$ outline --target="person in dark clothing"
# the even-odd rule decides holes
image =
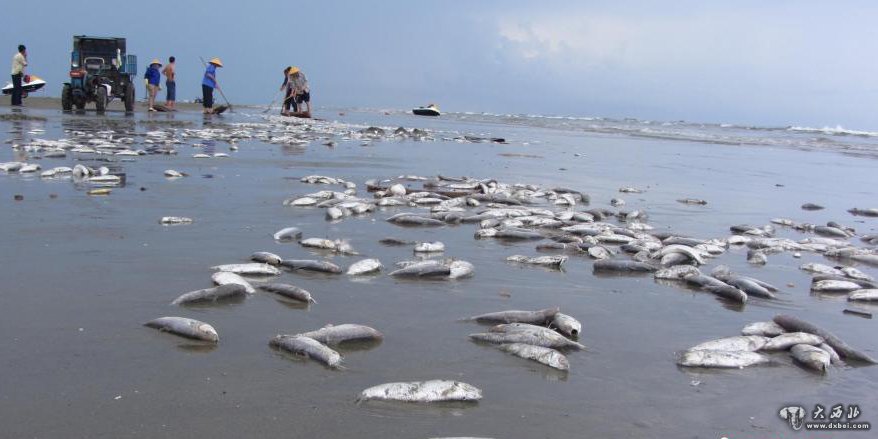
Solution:
[[[24,73],[24,69],[27,65],[27,56],[26,47],[23,45],[18,45],[18,52],[13,56],[11,73],[13,88],[11,105],[16,106],[22,106],[22,95],[23,91],[22,86],[22,81]]]

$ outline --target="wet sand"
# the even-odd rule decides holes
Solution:
[[[752,301],[742,308],[728,306],[709,294],[656,283],[651,276],[594,276],[588,257],[572,257],[562,272],[512,265],[503,260],[511,254],[536,255],[533,244],[473,239],[474,225],[402,229],[383,220],[401,209],[388,209],[338,222],[326,222],[323,209],[284,207],[283,199],[328,188],[299,182],[298,177],[319,173],[355,182],[362,197],[366,179],[412,175],[457,175],[575,188],[591,195],[591,207],[608,207],[613,196],[649,213],[652,226],[703,238],[728,236],[730,224],[765,224],[776,216],[818,224],[833,220],[855,226],[859,234],[875,233],[878,220],[850,216],[845,209],[876,205],[875,161],[829,152],[652,140],[345,110],[315,114],[342,123],[430,129],[439,138],[461,133],[505,137],[510,144],[400,141],[342,141],[330,149],[318,141],[302,146],[278,146],[254,140],[239,141],[237,152],[218,141],[215,149],[232,157],[194,160],[192,141],[177,146],[177,156],[151,155],[110,163],[123,169],[128,183],[105,197],[87,197],[87,187],[64,180],[43,181],[38,176],[0,175],[0,220],[3,224],[0,293],[0,425],[8,437],[161,437],[184,434],[219,437],[388,437],[481,436],[501,438],[624,437],[792,437],[796,435],[776,413],[785,405],[859,404],[863,421],[878,422],[878,367],[844,367],[822,377],[790,363],[734,370],[680,369],[673,354],[705,340],[736,335],[745,324],[787,312],[816,323],[876,357],[875,321],[843,314],[845,298],[809,294],[809,274],[797,268],[802,262],[832,263],[817,255],[772,255],[764,268],[746,264],[746,249],[732,249],[708,265],[728,264],[737,272],[783,286],[779,302]],[[319,302],[303,309],[261,292],[242,302],[218,306],[181,308],[169,304],[181,293],[209,286],[212,265],[245,261],[253,251],[270,251],[288,258],[319,258],[327,254],[273,241],[272,234],[287,225],[301,227],[306,237],[348,238],[355,249],[388,265],[413,257],[409,247],[383,247],[377,240],[388,236],[446,243],[446,254],[474,263],[475,277],[450,282],[397,280],[384,275],[363,278],[287,272],[275,280],[302,286]],[[589,350],[569,353],[571,372],[563,374],[466,339],[485,327],[456,319],[484,312],[557,306],[583,323],[582,341]],[[64,130],[137,132],[173,127],[198,129],[233,122],[263,122],[257,109],[212,119],[187,111],[172,115],[66,114],[50,109],[26,108],[31,120],[0,121],[6,139],[63,138]],[[347,369],[338,372],[270,350],[268,340],[276,334],[309,331],[329,323],[362,323],[384,332],[385,340],[377,345],[341,350]],[[411,405],[354,401],[361,390],[383,382],[454,378],[480,387],[486,396],[476,404]],[[221,334],[214,348],[141,327],[144,322],[163,315],[179,315],[210,322]],[[159,217],[191,216],[193,225],[166,227],[158,224]],[[45,168],[79,163],[72,156],[37,161]],[[161,176],[165,168],[188,172],[192,177],[170,181]],[[707,206],[687,206],[674,201],[686,197],[705,198]],[[21,152],[4,145],[0,161],[19,159]],[[825,211],[803,211],[798,207],[805,202],[823,204]],[[778,235],[800,240],[808,235],[780,228]],[[361,258],[335,256],[330,259],[344,267]],[[623,185],[646,189],[643,194],[619,194]],[[831,437],[866,437],[868,433],[834,432]],[[857,266],[867,274],[878,275],[875,267]],[[89,155],[83,163],[101,165]]]

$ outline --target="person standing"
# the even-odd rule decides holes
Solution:
[[[307,104],[307,109],[303,112],[310,114],[311,107],[310,102],[310,91],[307,79],[304,73],[298,67],[293,67],[290,72],[294,87],[295,100],[298,108],[302,103]]]
[[[171,110],[175,110],[176,83],[175,80],[176,75],[175,66],[175,57],[172,55],[169,59],[169,64],[162,69],[162,73],[166,78],[166,107]]]
[[[289,66],[283,70],[284,80],[280,88],[281,91],[285,89],[285,95],[281,111],[281,115],[288,115],[291,107],[294,113],[297,111],[297,106],[295,100],[294,88],[291,73],[290,73],[293,67]]]
[[[157,93],[160,87],[161,73],[160,75],[159,69],[162,65],[158,59],[153,59],[145,74],[145,79],[147,80],[148,92],[148,111],[157,111],[154,107]]]
[[[222,68],[223,66],[221,61],[219,58],[215,57],[207,64],[202,83],[204,113],[209,114],[213,113],[213,89],[220,89],[216,79],[216,71],[217,67]]]
[[[22,95],[23,91],[22,86],[22,81],[24,73],[24,68],[28,65],[26,47],[23,45],[18,45],[18,52],[13,56],[11,74],[13,87],[11,105],[16,106],[22,106]]]

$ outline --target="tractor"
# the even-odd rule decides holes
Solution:
[[[71,54],[70,82],[64,83],[62,91],[62,109],[69,112],[74,106],[81,111],[88,102],[94,102],[97,112],[103,113],[114,98],[122,99],[126,112],[133,112],[135,103],[135,89],[134,80],[136,76],[137,64],[137,56],[126,54],[126,38],[95,37],[82,35],[73,37],[73,48]]]

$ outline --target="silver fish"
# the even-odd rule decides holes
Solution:
[[[848,301],[864,301],[871,302],[878,301],[878,289],[859,289],[850,292],[848,296]]]
[[[278,283],[269,283],[258,285],[261,290],[277,294],[288,298],[307,303],[316,303],[316,300],[312,297],[311,293],[304,289],[290,284]]]
[[[422,242],[417,244],[414,248],[414,252],[443,252],[445,249],[445,245],[441,242],[437,241],[435,242]]]
[[[281,256],[268,252],[256,252],[251,255],[251,260],[257,262],[266,263],[272,265],[279,265],[282,260]]]
[[[314,260],[304,260],[284,259],[280,265],[293,270],[302,270],[322,272],[334,274],[339,274],[343,272],[340,267],[328,261]]]
[[[496,344],[515,343],[522,343],[550,348],[564,348],[585,349],[585,345],[572,341],[553,331],[547,329],[547,332],[522,331],[505,332],[479,333],[468,335],[471,339],[484,342]]]
[[[444,380],[431,380],[420,382],[399,382],[382,384],[365,389],[359,396],[358,401],[371,400],[382,400],[406,402],[430,402],[453,401],[479,401],[482,397],[482,391],[478,388],[469,384],[461,382]]]
[[[277,232],[273,235],[275,240],[282,241],[295,241],[301,238],[302,232],[299,228],[295,227],[287,227]]]
[[[790,350],[793,358],[804,366],[822,373],[826,373],[831,363],[831,358],[828,352],[817,347],[807,344],[798,344],[793,346]]]
[[[481,323],[527,323],[535,325],[544,325],[553,320],[555,316],[560,312],[560,308],[557,307],[533,311],[512,310],[488,313],[474,316],[464,319],[467,321],[475,321]]]
[[[215,287],[188,292],[181,295],[171,303],[174,305],[179,305],[204,302],[216,302],[221,300],[245,296],[248,294],[244,286],[236,284],[227,284]]]
[[[836,350],[824,342],[823,344],[817,345],[817,347],[827,352],[830,356],[830,361],[832,365],[840,366],[844,365],[844,364]]]
[[[683,353],[678,361],[679,366],[690,367],[727,368],[741,368],[755,365],[766,364],[770,362],[770,358],[757,352],[745,351],[719,351],[701,350],[699,351],[687,351]]]
[[[669,267],[657,270],[654,274],[655,279],[674,279],[681,280],[690,275],[697,275],[701,273],[697,267],[690,265],[675,265]]]
[[[474,266],[469,262],[461,260],[455,260],[448,265],[449,271],[449,279],[456,279],[468,277],[473,275],[474,270]]]
[[[347,271],[347,275],[359,275],[376,273],[383,269],[383,266],[379,260],[369,258],[371,259],[364,259],[356,262],[350,265]]]
[[[614,259],[609,259],[605,260],[598,260],[593,265],[593,271],[632,272],[655,272],[657,268],[647,263],[634,261]]]
[[[223,272],[228,272],[242,275],[259,276],[271,276],[280,275],[281,271],[277,268],[271,265],[264,263],[248,263],[244,264],[229,264],[213,266],[211,269]]]
[[[768,321],[766,322],[757,322],[751,323],[742,328],[741,333],[746,336],[751,335],[755,335],[769,337],[774,337],[787,332],[784,329],[772,321]]]
[[[212,279],[215,284],[220,285],[235,284],[243,286],[248,294],[254,294],[255,290],[251,284],[240,276],[234,273],[221,271],[212,275]]]
[[[813,283],[811,287],[811,291],[832,292],[849,292],[862,289],[860,285],[854,282],[838,280],[822,280]]]
[[[736,336],[718,339],[702,343],[692,347],[688,351],[700,351],[704,350],[713,351],[757,351],[764,348],[770,339],[768,337],[753,335],[748,336]]]
[[[532,360],[553,368],[564,371],[569,371],[569,363],[566,356],[556,350],[549,348],[520,343],[502,344],[499,349],[503,351],[522,358]]]
[[[568,259],[568,257],[563,255],[556,255],[540,256],[532,258],[521,255],[513,255],[506,258],[506,261],[526,264],[560,268]]]
[[[328,367],[338,369],[342,368],[342,358],[340,354],[319,342],[310,338],[298,335],[278,335],[270,340],[269,345],[274,348],[313,359],[324,364]]]
[[[842,271],[833,267],[824,264],[816,263],[808,263],[802,264],[799,268],[802,270],[814,273],[827,274],[837,275],[840,276],[845,275]]]
[[[319,342],[330,345],[336,345],[344,342],[355,341],[379,341],[383,339],[383,334],[375,329],[368,326],[356,324],[341,324],[339,325],[328,325],[317,330],[299,334],[299,335],[311,338]]]
[[[216,343],[218,342],[218,336],[217,332],[211,325],[197,320],[181,317],[161,317],[143,324],[145,326],[167,332],[187,338]]]
[[[770,339],[768,342],[762,349],[768,351],[775,351],[786,350],[795,345],[799,344],[818,345],[824,342],[823,337],[804,332],[788,332],[777,336]]]
[[[578,337],[581,332],[581,323],[573,317],[559,312],[555,316],[550,324],[550,326],[559,332],[569,337]]]

